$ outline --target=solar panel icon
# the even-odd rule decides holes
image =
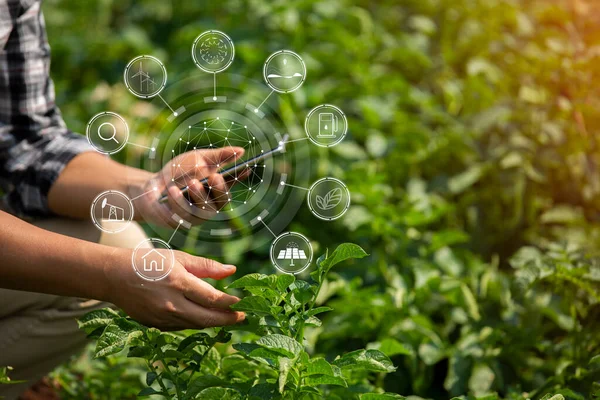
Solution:
[[[277,258],[279,260],[291,260],[290,267],[295,267],[294,260],[306,260],[307,257],[304,251],[298,248],[298,244],[294,242],[289,242],[285,249],[281,250]]]
[[[308,268],[312,261],[313,255],[312,247],[309,240],[304,236],[296,232],[287,232],[278,236],[271,245],[270,256],[273,264],[280,272],[291,274],[298,274]]]

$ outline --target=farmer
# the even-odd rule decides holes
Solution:
[[[67,128],[56,105],[53,83],[49,76],[50,52],[39,0],[0,0],[0,183],[3,193],[0,209],[0,366],[13,366],[12,379],[26,379],[26,384],[0,385],[0,395],[12,400],[85,345],[85,336],[78,330],[75,318],[111,302],[142,323],[164,329],[199,328],[234,324],[244,318],[244,314],[230,311],[229,306],[239,300],[212,287],[201,278],[221,279],[235,273],[236,267],[176,251],[175,267],[167,278],[145,286],[132,267],[132,249],[147,237],[135,221],[119,234],[103,234],[90,222],[90,206],[96,196],[105,190],[117,190],[135,197],[158,185],[159,189],[142,196],[134,202],[136,217],[166,226],[172,214],[186,215],[177,205],[183,195],[176,184],[170,182],[169,167],[156,174],[125,166],[93,151],[83,136],[74,133]],[[190,186],[193,200],[208,200],[216,209],[221,201],[218,196],[208,196],[198,181],[207,176],[215,194],[226,192],[228,183],[214,169],[215,163],[226,163],[242,155],[244,149],[229,147],[220,149],[199,151],[194,155],[202,166],[187,172],[196,178]],[[169,202],[161,205],[157,200],[163,190],[168,190]]]

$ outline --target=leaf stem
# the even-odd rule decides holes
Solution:
[[[168,363],[165,362],[164,357],[162,352],[160,352],[159,355],[158,359],[160,360],[163,365],[165,373],[166,373],[173,384],[175,388],[177,395],[177,399],[179,400],[183,399],[183,397],[180,388],[179,388],[175,374],[173,374],[168,364]]]

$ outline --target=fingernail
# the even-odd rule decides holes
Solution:
[[[233,271],[237,269],[236,268],[234,265],[223,265],[223,268],[229,271]]]

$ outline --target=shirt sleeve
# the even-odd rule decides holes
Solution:
[[[52,185],[69,161],[82,152],[93,150],[86,138],[67,129],[55,101],[54,86],[49,76],[50,60],[50,49],[47,39],[44,20],[39,0],[0,0],[0,185],[4,193],[0,207],[16,215],[23,217],[43,216],[51,213],[48,207],[47,195]]]

